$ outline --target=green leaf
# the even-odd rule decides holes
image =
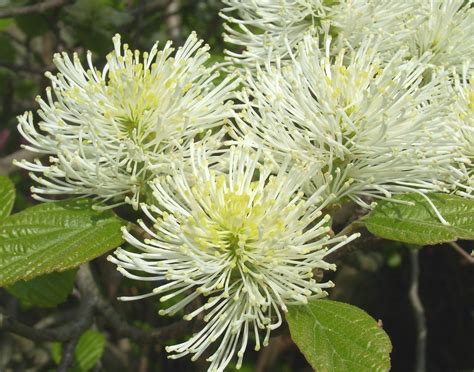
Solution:
[[[20,300],[24,306],[49,307],[54,307],[66,300],[73,288],[76,274],[76,270],[68,270],[68,271],[56,273],[52,273],[36,277],[28,281],[19,281],[7,288],[7,291]]]
[[[62,344],[58,342],[53,342],[51,345],[51,355],[54,362],[58,365],[60,364],[61,357],[62,353],[61,346],[62,348]]]
[[[339,302],[327,300],[316,300],[302,306],[290,306],[286,317],[290,328],[291,337],[313,368],[319,372],[328,371],[332,372],[347,371],[353,372],[380,371],[390,371],[390,359],[389,354],[392,349],[391,343],[386,333],[380,328],[375,320],[362,310],[354,306]]]
[[[80,371],[87,371],[94,367],[97,362],[101,357],[103,353],[105,346],[105,337],[100,333],[95,331],[89,330],[84,333],[79,340],[76,348],[75,355],[75,359]]]
[[[15,199],[15,188],[12,182],[9,178],[4,176],[0,176],[0,219],[6,218],[10,215]]]
[[[122,241],[121,227],[124,222],[109,210],[99,211],[93,209],[94,202],[86,199],[47,203],[32,207],[3,220],[0,229],[0,286],[8,286],[21,279],[27,280],[37,276],[56,271],[63,271],[76,267],[97,257],[120,245]]]
[[[104,350],[106,341],[104,336],[100,332],[89,330],[82,334],[76,346],[74,357],[74,361],[72,367],[67,370],[71,372],[86,372],[93,368],[100,359]],[[61,354],[61,343],[53,343],[51,348],[52,358],[56,364],[60,364]]]
[[[414,203],[414,205],[409,205],[388,201],[381,201],[368,217],[363,220],[368,230],[375,235],[390,240],[419,245],[429,245],[454,241],[461,239],[474,240],[474,201],[453,195],[443,194],[432,194],[428,195],[431,200],[445,220],[449,222],[449,226],[442,224],[429,204],[420,194],[407,194],[396,197],[396,199]]]

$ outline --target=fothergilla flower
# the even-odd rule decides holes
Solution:
[[[386,65],[378,53],[378,42],[368,37],[357,51],[342,52],[333,61],[329,40],[324,51],[318,48],[319,41],[306,36],[291,64],[282,67],[278,64],[257,70],[256,77],[248,74],[247,87],[240,98],[244,103],[237,119],[238,126],[237,135],[245,137],[248,144],[257,148],[263,147],[271,151],[277,164],[284,162],[290,153],[294,164],[321,164],[309,178],[305,190],[310,195],[325,186],[326,197],[339,201],[349,199],[366,208],[371,207],[367,200],[390,198],[395,194],[410,192],[426,193],[440,191],[447,191],[456,175],[451,167],[460,147],[446,123],[446,106],[429,103],[435,101],[451,102],[447,81],[442,75],[425,78],[426,64],[418,59],[406,60],[406,50],[399,50]]]
[[[211,344],[219,342],[218,347],[207,360],[211,362],[209,371],[222,371],[237,353],[237,368],[241,366],[245,350],[254,337],[256,350],[268,343],[270,332],[282,324],[282,314],[290,304],[306,303],[308,299],[326,296],[325,289],[333,286],[332,282],[317,282],[313,276],[314,269],[334,270],[335,266],[324,261],[325,255],[355,239],[358,235],[335,237],[331,235],[329,216],[323,216],[321,211],[326,202],[316,193],[306,201],[299,189],[301,182],[301,171],[284,164],[274,176],[258,156],[241,147],[233,147],[228,151],[228,173],[219,173],[210,167],[206,152],[197,146],[192,157],[192,177],[180,169],[165,178],[157,178],[152,185],[155,201],[154,205],[143,205],[143,210],[153,223],[150,227],[141,220],[140,225],[150,237],[143,241],[124,230],[124,237],[137,251],[119,249],[108,259],[117,264],[118,270],[131,279],[153,281],[159,283],[152,293],[122,299],[131,300],[160,294],[162,302],[175,299],[161,314],[173,315],[198,298],[206,299],[205,303],[186,314],[184,318],[189,320],[200,314],[205,322],[204,327],[186,341],[166,348],[172,359],[192,353],[195,361]]]
[[[383,49],[392,51],[413,34],[416,25],[413,21],[413,15],[418,11],[419,5],[416,1],[366,0],[349,0],[335,1],[313,0],[283,0],[279,1],[259,0],[248,1],[234,0],[223,0],[226,5],[221,12],[221,17],[226,20],[224,38],[229,43],[235,45],[236,49],[226,51],[229,57],[236,66],[254,69],[256,65],[264,65],[269,62],[274,62],[276,58],[289,63],[291,51],[295,51],[306,34],[323,39],[331,34],[335,40],[331,45],[333,54],[337,54],[340,49],[348,45],[357,48],[366,35],[375,34],[384,37]]]
[[[53,87],[47,88],[45,101],[38,97],[40,122],[36,125],[30,112],[19,117],[18,129],[29,142],[28,150],[49,155],[49,161],[22,162],[18,165],[33,172],[32,177],[40,184],[32,189],[38,199],[44,200],[50,195],[58,194],[89,195],[119,203],[128,202],[137,207],[148,181],[158,173],[167,171],[170,165],[187,157],[190,142],[200,138],[210,148],[220,148],[225,125],[232,114],[232,90],[238,85],[234,76],[229,76],[216,86],[214,82],[218,74],[216,68],[206,66],[209,56],[207,46],[192,33],[183,46],[174,53],[169,41],[161,51],[156,43],[150,52],[131,51],[127,44],[121,44],[120,36],[116,35],[113,39],[115,50],[107,56],[107,63],[101,72],[93,66],[91,52],[87,54],[88,68],[83,67],[77,55],[70,59],[66,53],[55,54],[54,61],[60,73],[55,75],[47,73]]]

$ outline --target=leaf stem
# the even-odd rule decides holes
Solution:
[[[423,304],[422,303],[418,293],[419,275],[419,249],[411,249],[410,253],[411,275],[410,279],[411,283],[409,291],[409,297],[414,313],[416,329],[416,336],[417,334],[416,342],[415,365],[415,372],[426,372],[426,342],[427,334],[426,321]]]
[[[473,264],[474,264],[474,257],[473,257],[463,249],[460,245],[455,242],[450,242],[449,245],[457,251],[468,263]]]

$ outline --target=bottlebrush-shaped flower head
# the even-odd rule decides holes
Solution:
[[[419,57],[428,52],[430,53],[429,64],[449,70],[453,67],[461,70],[464,63],[474,60],[474,14],[473,1],[457,0],[442,0],[444,1],[433,0],[429,1],[421,0],[417,2],[420,10],[414,18],[414,22],[407,23],[405,27],[411,27],[416,31],[401,42],[405,45],[408,45],[411,56]]]
[[[459,142],[461,149],[461,156],[457,165],[457,170],[461,172],[461,177],[460,181],[456,182],[456,186],[460,195],[468,197],[474,198],[474,72],[469,68],[469,64],[465,64],[462,69],[460,75],[454,73],[454,89],[453,94],[456,98],[452,108],[453,120],[452,126],[455,128],[456,136]]]
[[[333,61],[328,43],[324,52],[317,47],[318,41],[306,36],[291,64],[280,68],[278,63],[264,71],[259,68],[255,78],[249,75],[247,82],[248,88],[242,93],[243,109],[238,118],[238,135],[245,136],[248,145],[267,148],[272,152],[276,162],[281,164],[289,153],[295,164],[321,164],[308,180],[306,190],[309,195],[324,186],[328,197],[338,200],[348,198],[367,208],[367,198],[388,198],[397,193],[416,192],[445,191],[453,175],[451,167],[457,144],[447,128],[443,105],[429,103],[433,101],[449,103],[449,91],[442,76],[434,76],[431,81],[424,80],[425,64],[423,60],[405,60],[405,51],[401,50],[385,66],[377,52],[378,43],[369,38],[364,41],[359,49],[350,53],[341,52]]]
[[[136,208],[148,180],[152,179],[156,173],[166,172],[172,163],[180,161],[188,156],[189,144],[198,135],[211,149],[220,147],[223,130],[218,129],[226,124],[232,112],[232,102],[228,101],[237,83],[233,77],[229,76],[217,86],[213,83],[218,74],[215,68],[204,66],[209,57],[208,47],[192,33],[182,47],[174,54],[170,41],[159,51],[157,42],[149,52],[131,51],[126,44],[121,44],[120,36],[116,35],[113,39],[115,50],[107,56],[107,63],[101,72],[93,66],[91,52],[87,54],[88,67],[83,67],[76,54],[70,59],[66,53],[55,54],[54,61],[60,73],[55,75],[48,73],[52,86],[47,88],[45,101],[38,97],[40,121],[36,126],[31,112],[19,117],[18,129],[29,142],[28,150],[50,155],[49,162],[22,162],[17,165],[42,175],[31,175],[40,185],[32,189],[40,200],[52,194],[94,195],[103,200],[128,201]]]
[[[228,154],[228,173],[219,173],[210,168],[207,153],[197,146],[192,159],[193,174],[190,178],[183,169],[165,178],[158,178],[152,186],[157,204],[150,206],[143,205],[143,210],[153,223],[152,228],[140,221],[140,225],[151,238],[142,241],[124,230],[125,239],[140,251],[136,252],[119,249],[109,259],[118,265],[118,270],[131,279],[156,281],[158,285],[151,294],[121,299],[135,299],[159,294],[163,303],[175,297],[174,303],[160,313],[173,315],[198,298],[206,301],[183,317],[188,320],[200,315],[205,321],[203,328],[186,341],[166,348],[173,358],[194,353],[193,360],[201,356],[212,343],[221,342],[207,360],[211,362],[209,371],[222,371],[237,352],[239,368],[245,351],[253,333],[256,351],[268,342],[270,331],[282,325],[282,314],[289,304],[305,303],[311,298],[324,297],[326,288],[332,287],[332,282],[317,282],[313,277],[313,269],[334,270],[335,266],[324,261],[325,255],[354,239],[358,235],[331,237],[328,216],[322,216],[321,210],[325,203],[316,192],[309,200],[304,200],[299,189],[301,173],[284,163],[276,175],[271,175],[268,168],[257,160],[259,155],[253,155],[241,147],[231,148]]]
[[[412,1],[372,0],[343,0],[339,1],[325,0],[283,0],[279,1],[265,0],[244,1],[240,0],[223,0],[226,6],[220,14],[226,21],[224,39],[238,48],[243,48],[243,52],[227,51],[228,56],[237,64],[254,69],[256,65],[263,65],[269,61],[273,62],[276,57],[288,60],[290,51],[294,51],[305,35],[320,36],[321,41],[324,35],[332,35],[338,41],[331,44],[335,53],[343,46],[348,44],[356,48],[367,34],[383,35],[385,40],[383,47],[388,50],[399,46],[400,40],[404,40],[415,31],[402,25],[411,19],[417,7],[416,2]]]

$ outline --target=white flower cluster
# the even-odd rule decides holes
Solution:
[[[43,173],[44,177],[31,176],[41,185],[32,189],[40,200],[51,194],[67,194],[94,195],[104,200],[127,201],[136,208],[147,184],[159,172],[168,172],[170,165],[188,155],[189,144],[200,135],[210,148],[220,148],[223,133],[222,126],[227,123],[232,114],[230,97],[238,82],[230,75],[216,87],[213,82],[218,74],[217,70],[204,66],[209,57],[208,48],[193,32],[172,58],[173,49],[170,42],[160,51],[156,43],[149,53],[132,52],[126,44],[122,45],[119,34],[113,38],[115,51],[107,56],[107,63],[101,72],[93,66],[91,52],[87,54],[88,70],[83,68],[76,53],[71,60],[66,53],[55,55],[54,61],[59,71],[58,75],[46,74],[52,83],[52,88],[47,88],[47,100],[38,99],[41,109],[38,113],[42,120],[37,128],[34,124],[32,113],[27,113],[19,117],[18,129],[29,142],[28,150],[51,155],[48,164],[24,161],[18,165],[33,172]]]
[[[447,191],[452,182],[453,155],[458,151],[458,142],[443,116],[443,106],[429,103],[448,101],[450,92],[444,76],[433,76],[429,82],[424,81],[425,65],[419,59],[406,60],[406,51],[400,50],[385,66],[377,52],[379,43],[369,38],[365,40],[359,49],[350,53],[341,52],[334,59],[330,55],[330,42],[326,43],[326,50],[319,50],[317,40],[307,36],[300,45],[293,64],[270,66],[265,70],[258,69],[255,76],[249,75],[247,80],[248,88],[242,93],[243,109],[237,119],[237,134],[245,137],[250,146],[272,148],[276,164],[281,164],[289,153],[297,164],[320,164],[319,168],[308,178],[305,190],[309,195],[326,186],[326,196],[338,202],[347,197],[365,208],[367,198],[390,198],[393,194],[409,192]]]
[[[280,326],[288,306],[324,296],[333,283],[314,279],[314,270],[335,270],[335,266],[325,261],[326,255],[357,238],[334,235],[326,210],[348,200],[370,209],[377,200],[408,192],[417,192],[429,200],[429,192],[450,192],[474,198],[474,95],[472,69],[474,21],[472,1],[304,0],[225,0],[226,40],[244,50],[228,52],[232,66],[246,78],[242,79],[231,73],[219,84],[215,83],[220,66],[207,67],[208,49],[193,33],[175,54],[169,43],[161,51],[156,44],[149,53],[133,52],[115,36],[115,48],[102,71],[94,67],[89,53],[87,69],[81,65],[78,56],[55,55],[58,74],[47,74],[52,83],[44,99],[39,99],[41,121],[36,125],[31,112],[19,117],[19,130],[28,141],[30,150],[49,155],[49,160],[19,163],[40,184],[32,189],[40,200],[59,194],[92,196],[112,206],[127,203],[142,212],[150,222],[137,221],[147,239],[124,231],[125,240],[135,249],[120,248],[109,258],[127,278],[154,282],[153,292],[121,299],[129,300],[158,295],[164,304],[161,314],[203,319],[206,325],[184,342],[166,348],[174,359],[191,353],[194,360],[204,354],[212,344],[219,343],[209,357],[211,371],[223,371],[236,354],[238,369],[248,345],[266,345],[271,331]]]
[[[142,242],[124,230],[126,240],[141,251],[137,253],[120,249],[110,259],[126,277],[139,280],[168,281],[153,290],[149,295],[161,295],[161,301],[180,298],[160,313],[173,315],[182,310],[186,311],[185,306],[203,295],[207,301],[184,316],[187,321],[203,313],[206,325],[189,339],[181,344],[167,347],[173,358],[192,353],[195,360],[218,338],[222,339],[220,346],[207,360],[211,362],[210,371],[222,371],[237,350],[239,369],[251,332],[255,338],[255,349],[259,351],[261,343],[266,347],[271,331],[282,324],[282,311],[287,311],[287,305],[294,303],[305,303],[311,298],[316,298],[326,295],[324,289],[333,286],[331,282],[317,282],[313,277],[313,269],[335,270],[335,266],[324,262],[324,255],[332,251],[354,239],[358,235],[330,237],[329,216],[321,216],[321,209],[328,203],[320,197],[324,187],[306,200],[298,191],[302,174],[285,163],[274,176],[268,167],[258,161],[259,156],[241,147],[231,147],[228,153],[229,169],[224,174],[209,168],[208,157],[202,148],[196,148],[193,153],[192,164],[193,173],[190,179],[185,169],[177,169],[174,175],[157,180],[152,184],[156,205],[141,207],[153,224],[152,229],[140,220],[140,226],[152,237]],[[144,272],[147,276],[136,276],[135,271]],[[181,298],[177,296],[187,292],[191,293]],[[262,343],[260,332],[266,332]]]
[[[264,0],[243,1],[239,0],[222,0],[227,5],[220,14],[228,22],[224,25],[226,32],[223,39],[244,49],[240,53],[231,51],[227,52],[234,63],[250,68],[264,64],[274,57],[288,57],[290,52],[295,50],[305,35],[319,36],[322,41],[325,35],[332,35],[337,38],[337,42],[332,44],[335,52],[346,44],[356,47],[369,34],[378,34],[384,36],[384,47],[388,49],[397,47],[400,41],[407,38],[412,29],[401,27],[402,22],[408,22],[409,15],[416,11],[416,1],[366,0],[282,0],[278,1]]]
[[[378,47],[388,57],[398,49],[408,47],[412,56],[421,56],[428,51],[432,56],[430,62],[438,66],[461,66],[464,61],[474,58],[474,11],[472,0],[403,0],[399,1],[385,0],[254,0],[250,1],[234,0],[222,0],[227,5],[220,15],[226,20],[224,40],[241,48],[241,51],[227,51],[228,56],[238,67],[253,68],[257,65],[263,65],[278,58],[288,61],[290,52],[296,50],[298,45],[308,34],[322,41],[329,36],[333,36],[332,54],[336,56],[343,47],[358,48],[367,35],[379,35],[384,42]]]
[[[468,69],[469,65],[464,65],[460,76],[456,74],[453,95],[456,97],[452,111],[453,115],[453,120],[452,127],[460,129],[456,132],[457,141],[462,144],[461,149],[461,158],[455,169],[460,172],[460,179],[454,183],[458,188],[458,194],[465,197],[474,198],[474,73]]]
[[[415,30],[414,34],[403,40],[400,46],[408,45],[410,52],[412,56],[423,56],[426,52],[430,54],[429,62],[439,68],[444,68],[449,69],[453,67],[460,69],[465,61],[472,61],[474,57],[474,9],[472,0],[445,0],[441,1],[437,0],[420,0],[412,2],[420,7],[421,13],[418,17],[414,18],[415,26]]]

